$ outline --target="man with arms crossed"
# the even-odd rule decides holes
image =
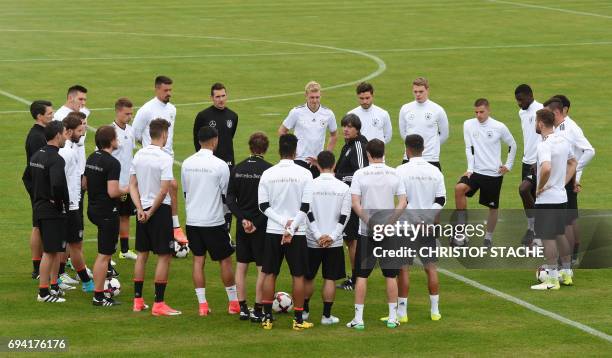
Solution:
[[[173,144],[174,131],[176,116],[176,107],[170,101],[172,94],[172,87],[173,81],[169,77],[163,76],[157,76],[155,79],[155,97],[143,105],[136,113],[133,124],[133,131],[135,139],[142,143],[143,148],[149,146],[152,141],[150,134],[150,122],[156,119],[165,119],[169,124],[167,140],[162,149],[174,159]],[[169,192],[171,209],[172,213],[172,222],[174,239],[181,244],[186,244],[187,240],[181,228],[178,215],[178,196],[177,198],[178,186],[176,180],[172,178]]]
[[[207,250],[213,261],[218,261],[220,265],[221,278],[225,287],[229,303],[228,310],[229,314],[236,314],[241,311],[237,299],[232,260],[231,256],[234,252],[224,217],[224,207],[229,179],[229,169],[227,163],[214,156],[213,152],[218,143],[218,131],[212,127],[201,127],[198,134],[201,149],[183,162],[181,173],[182,188],[184,193],[186,209],[186,227],[190,248],[194,255],[193,262],[193,280],[199,305],[199,316],[208,316],[209,309],[205,294],[205,283],[204,266]]]
[[[284,258],[286,259],[293,282],[293,297],[295,317],[293,321],[293,329],[299,331],[313,327],[312,323],[303,320],[304,286],[304,277],[308,272],[308,255],[304,221],[309,210],[312,197],[311,187],[312,183],[312,175],[310,171],[294,163],[298,141],[297,137],[292,134],[282,134],[279,139],[279,153],[281,158],[280,162],[263,173],[258,188],[258,202],[260,210],[268,217],[264,247],[264,259],[261,271],[265,273],[263,291],[264,316],[262,327],[268,330],[273,327],[272,306],[275,290],[275,283]]]
[[[134,297],[133,311],[139,312],[149,308],[145,303],[142,295],[146,264],[150,250],[158,256],[155,274],[155,302],[151,313],[156,316],[171,316],[182,314],[165,303],[164,298],[172,255],[174,251],[172,217],[169,192],[173,178],[172,168],[173,164],[172,156],[163,149],[166,145],[168,140],[170,123],[164,119],[154,119],[149,124],[150,144],[140,150],[135,154],[130,171],[130,195],[137,210],[136,243],[137,257],[134,270]]]
[[[572,285],[571,254],[570,247],[564,235],[565,231],[565,212],[567,205],[567,194],[564,187],[572,178],[575,174],[577,162],[572,151],[570,143],[562,136],[554,132],[555,114],[547,109],[537,110],[537,129],[542,137],[542,142],[538,144],[537,153],[537,185],[535,209],[535,227],[536,233],[543,241],[548,277],[543,283],[531,286],[535,290],[558,290],[560,286],[559,273],[557,263],[558,254],[561,258],[562,264],[561,277],[564,285]]]
[[[468,168],[455,187],[455,196],[458,224],[465,224],[467,220],[467,197],[471,197],[480,189],[480,204],[489,208],[489,212],[485,237],[482,246],[492,247],[493,234],[497,223],[500,194],[504,175],[512,169],[516,151],[516,143],[508,128],[502,123],[490,117],[490,107],[487,99],[481,98],[476,100],[474,105],[476,117],[464,122],[464,139]],[[501,161],[501,141],[509,146],[508,155],[504,165]],[[468,244],[463,240],[453,238],[451,244],[461,246]]]
[[[267,221],[267,217],[258,208],[258,188],[261,176],[265,170],[273,166],[264,159],[264,155],[267,151],[269,144],[267,136],[261,132],[255,132],[250,137],[248,142],[251,155],[231,170],[227,196],[227,205],[237,219],[236,232],[236,257],[237,263],[235,280],[237,288],[240,307],[240,320],[250,320],[255,323],[261,322],[263,315],[262,295],[264,274],[262,273],[263,253]],[[247,304],[246,283],[246,278],[249,262],[255,262],[258,273],[255,288],[255,303],[253,313],[249,311]]]
[[[279,135],[287,134],[289,130],[293,130],[298,139],[297,152],[295,162],[299,165],[310,170],[314,177],[318,177],[318,171],[314,162],[318,153],[322,151],[324,147],[326,130],[329,130],[330,134],[327,150],[333,151],[337,140],[337,126],[334,113],[328,108],[320,104],[321,94],[321,87],[316,81],[311,81],[305,85],[305,91],[306,103],[292,109],[281,125],[278,131]]]
[[[449,138],[449,128],[448,119],[446,113],[442,107],[429,99],[429,84],[427,78],[419,77],[412,82],[412,90],[415,100],[401,107],[399,117],[399,122],[400,134],[403,141],[408,134],[419,134],[424,138],[425,144],[425,149],[422,156],[425,160],[439,168],[441,171],[440,158],[440,146]],[[404,161],[409,160],[404,154]]]
[[[357,170],[353,176],[350,190],[352,195],[352,208],[360,219],[360,236],[357,246],[355,262],[355,269],[357,273],[357,278],[355,286],[355,316],[346,326],[350,328],[361,330],[365,328],[363,317],[364,307],[367,288],[367,281],[373,269],[377,259],[374,255],[375,248],[380,247],[391,246],[390,241],[396,239],[387,237],[381,242],[374,240],[368,226],[374,211],[384,210],[389,211],[395,210],[400,211],[406,207],[406,199],[405,190],[394,168],[389,167],[384,164],[384,144],[381,140],[375,139],[367,143],[366,149],[370,166]],[[386,282],[387,299],[389,310],[387,328],[396,328],[400,324],[396,317],[398,296],[397,279],[399,268],[390,267],[389,261],[382,258],[380,260],[382,272]],[[396,197],[398,202],[395,204]]]

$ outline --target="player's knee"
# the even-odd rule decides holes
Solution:
[[[527,195],[531,196],[532,184],[528,181],[523,181],[519,186],[519,194],[523,197]]]
[[[457,183],[455,187],[455,193],[458,195],[464,195],[469,191],[469,187],[465,184],[461,183]]]

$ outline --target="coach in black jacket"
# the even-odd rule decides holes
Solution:
[[[360,134],[361,126],[361,121],[357,115],[353,114],[347,114],[342,118],[341,123],[345,140],[345,144],[342,149],[335,169],[335,177],[350,186],[354,172],[368,165],[368,161],[365,147],[368,141],[364,136]],[[359,226],[359,219],[355,213],[351,210],[351,215],[344,231],[344,239],[349,249],[349,253],[351,264],[353,271],[352,276],[337,287],[347,290],[352,290],[355,281],[354,264],[355,253]]]

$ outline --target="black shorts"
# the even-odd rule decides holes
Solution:
[[[429,263],[436,263],[438,260],[437,255],[435,250],[437,246],[436,239],[432,237],[431,238],[419,237],[414,240],[415,241],[408,240],[407,247],[415,251],[415,256],[419,258],[422,264],[425,265]],[[412,265],[415,257],[410,257],[407,264]]]
[[[308,273],[308,250],[306,237],[303,235],[294,235],[290,244],[281,245],[282,234],[267,233],[264,242],[264,257],[262,267],[262,273],[278,275],[284,258],[286,258],[289,268],[291,276],[299,277],[304,276]]]
[[[119,198],[117,207],[119,214],[119,216],[134,216],[136,213],[136,208],[129,194],[126,194],[126,195]]]
[[[537,237],[543,240],[555,240],[557,235],[562,235],[565,233],[566,219],[566,213],[567,203],[563,203],[559,204],[535,204],[535,232]]]
[[[338,280],[346,277],[344,254],[344,249],[341,245],[340,247],[322,248],[308,248],[309,271],[306,275],[306,280],[313,280],[316,276],[319,268],[322,264],[322,275],[325,280]]]
[[[434,162],[432,161],[428,161],[428,163],[436,167],[442,172],[441,165],[439,161]],[[403,159],[402,162],[402,164],[408,163],[409,161],[409,159]]]
[[[522,168],[521,175],[522,181],[527,181],[531,182],[532,186],[531,191],[534,198],[535,198],[537,182],[537,168],[536,164],[530,164],[522,163]]]
[[[234,248],[232,247],[230,237],[225,224],[218,225],[220,226],[204,227],[186,225],[186,234],[189,242],[189,246],[194,256],[205,256],[207,251],[213,261],[219,261],[231,256],[234,252]]]
[[[48,253],[55,253],[64,252],[66,248],[66,219],[62,218],[58,219],[38,219],[36,223],[36,227],[39,227],[43,246],[43,252]]]
[[[32,216],[32,227],[38,227],[38,222],[35,217],[34,210],[34,204],[32,194],[29,190],[28,193],[30,199]]]
[[[145,223],[136,222],[136,238],[135,247],[138,252],[145,252],[152,251],[154,254],[161,255],[173,254],[174,250],[174,244],[173,229],[172,214],[170,205],[162,204],[149,220]]]
[[[571,225],[579,217],[578,210],[578,203],[577,199],[578,193],[574,192],[574,180],[570,180],[570,181],[565,187],[567,195],[567,200],[566,221],[566,225]]]
[[[359,239],[359,231],[360,219],[352,209],[348,222],[344,229],[343,234],[344,232],[343,239],[346,241],[353,241]]]
[[[399,268],[403,265],[397,259],[391,258],[377,258],[374,254],[375,248],[380,247],[384,249],[389,247],[393,239],[387,238],[381,241],[376,241],[371,237],[360,235],[357,243],[357,247],[355,257],[355,276],[363,278],[368,278],[376,265],[376,263],[379,263],[384,277],[389,278],[393,278],[397,277],[399,273]]]
[[[88,218],[93,224],[97,226],[98,232],[97,236],[98,244],[98,253],[104,255],[113,255],[116,251],[118,241],[119,229],[119,218],[117,215],[103,216],[88,212]]]
[[[263,266],[264,251],[265,229],[259,229],[254,232],[249,234],[242,230],[236,229],[236,261],[242,263],[256,262],[256,266]]]
[[[503,180],[503,176],[496,177],[483,175],[478,173],[472,173],[471,177],[463,176],[458,182],[468,185],[470,189],[465,196],[470,197],[474,196],[477,191],[480,190],[479,204],[496,210],[499,206],[500,194]]]
[[[78,209],[68,211],[67,218],[66,239],[67,243],[77,243],[83,241],[83,230],[81,229],[82,225],[80,214]]]
[[[318,177],[321,174],[316,166],[312,166],[305,161],[301,160],[294,160],[294,163],[307,169],[310,171],[313,177],[313,179]]]

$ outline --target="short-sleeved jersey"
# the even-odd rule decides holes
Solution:
[[[397,167],[396,171],[405,189],[407,200],[407,209],[433,209],[433,205],[436,198],[441,197],[446,197],[446,192],[445,188],[444,177],[438,168],[427,162],[421,157],[412,157],[410,161]]]
[[[544,162],[551,162],[551,170],[549,178],[545,185],[546,189],[536,197],[536,204],[558,204],[567,202],[567,193],[565,189],[565,181],[567,169],[567,161],[574,157],[569,141],[563,137],[555,133],[547,136],[543,141],[538,144],[537,151],[537,180],[539,188],[541,178],[541,167]]]
[[[67,139],[63,148],[60,148],[59,153],[65,161],[65,171],[70,200],[70,210],[75,210],[79,209],[79,205],[81,194],[81,176],[78,157],[80,155],[77,148],[78,148],[77,144]]]
[[[88,201],[88,212],[100,216],[118,215],[117,200],[110,197],[108,193],[108,181],[119,181],[121,167],[119,161],[109,153],[103,150],[97,150],[88,157],[86,164],[85,175],[87,179]]]
[[[537,159],[537,146],[541,141],[541,136],[536,131],[536,112],[544,107],[542,104],[534,100],[526,110],[520,109],[518,113],[520,119],[523,136],[523,144],[524,150],[522,162],[529,165],[536,163]]]
[[[296,160],[305,160],[309,157],[315,157],[323,150],[325,142],[326,130],[331,133],[336,132],[337,126],[334,113],[328,108],[321,105],[316,112],[312,112],[306,104],[293,108],[283,122],[284,128],[293,129],[295,134],[298,139]]]
[[[148,145],[137,152],[134,156],[130,172],[130,176],[135,175],[137,181],[141,204],[143,209],[151,207],[161,188],[161,181],[169,181],[174,179],[172,170],[173,162],[172,157],[164,150],[160,147],[155,145]],[[161,203],[169,205],[171,204],[170,196],[168,193]]]
[[[121,170],[119,182],[121,187],[125,187],[129,185],[129,180],[130,176],[129,173],[133,156],[133,152],[135,148],[135,139],[132,127],[127,123],[124,128],[122,128],[114,122],[112,124],[116,131],[118,143],[118,148],[113,151],[112,155],[120,162]]]

